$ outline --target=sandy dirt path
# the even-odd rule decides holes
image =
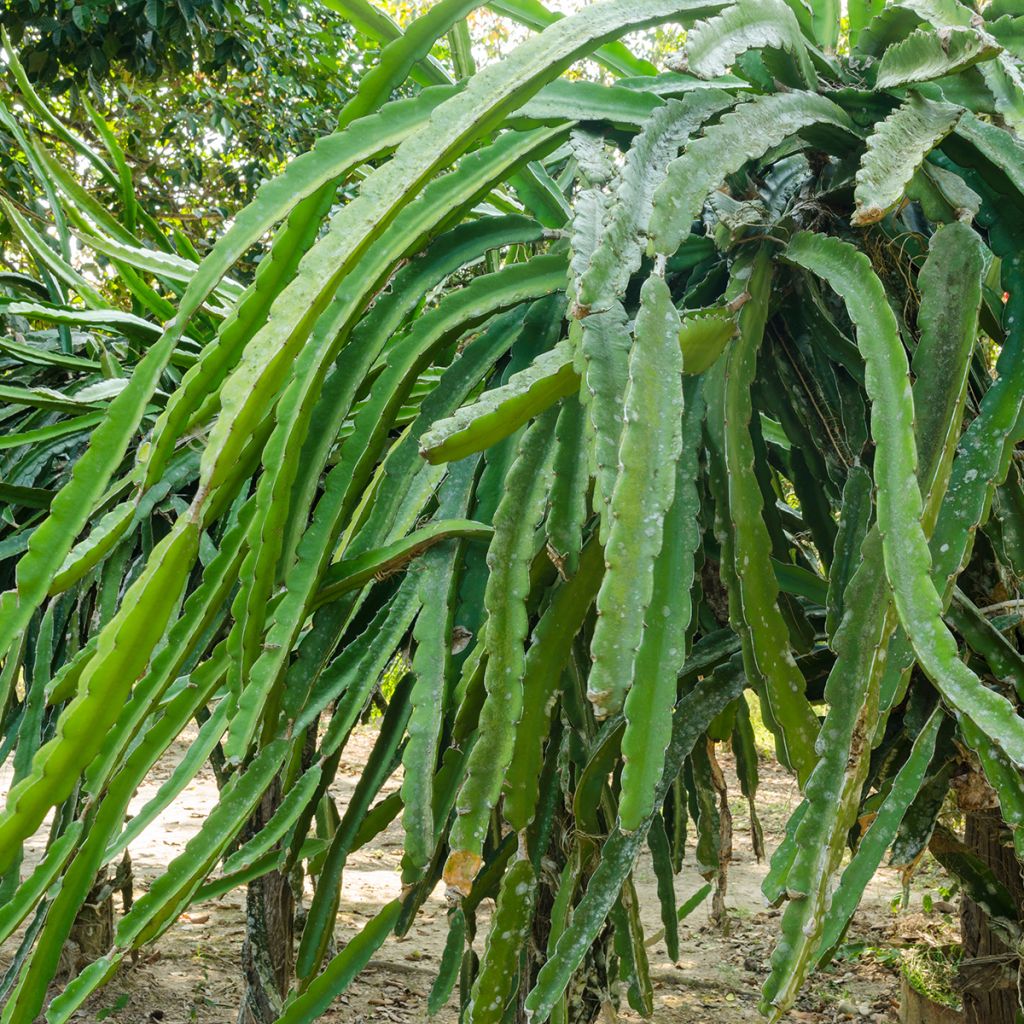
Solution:
[[[657,1024],[725,1024],[761,1020],[755,1009],[780,912],[766,907],[759,887],[767,867],[753,857],[745,805],[733,778],[734,854],[728,885],[729,934],[708,923],[709,901],[682,923],[679,961],[672,963],[661,941],[650,948]],[[132,1024],[150,1021],[166,1024],[234,1024],[240,995],[239,959],[244,930],[244,891],[240,889],[193,907],[165,936],[91,999],[76,1020]],[[406,938],[387,941],[360,977],[322,1020],[339,1024],[417,1024],[428,1020],[425,1003],[445,939],[445,899],[439,885]],[[820,1024],[848,1020],[877,1024],[896,1024],[898,984],[894,972],[871,955],[843,959],[815,978],[788,1019],[801,1024]],[[377,910],[400,893],[401,822],[395,822],[369,845],[349,857],[335,932],[339,945],[354,935]],[[205,770],[131,846],[136,896],[183,849],[217,799],[213,775]],[[901,888],[898,874],[883,868],[873,881],[848,938],[879,948],[935,929],[935,914],[893,914],[892,903]],[[797,799],[796,783],[771,763],[763,762],[759,802],[768,850],[774,846]],[[373,727],[360,727],[350,743],[333,788],[340,807],[344,807],[374,738]],[[646,860],[640,864],[636,878],[648,936],[660,930],[654,875]],[[186,748],[177,744],[158,765],[133,802],[133,810],[143,806],[167,776]],[[680,902],[703,884],[689,857],[675,884]],[[434,1021],[451,1024],[458,1020],[455,1000]],[[0,966],[6,967],[13,952],[13,940],[0,949]],[[625,1009],[618,1019],[632,1022],[642,1019]],[[399,776],[389,779],[385,793],[401,786]],[[913,896],[911,907],[920,906],[920,895]],[[731,777],[729,758],[722,761]]]

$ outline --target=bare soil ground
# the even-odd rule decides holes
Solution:
[[[767,967],[780,911],[767,908],[759,888],[767,866],[757,863],[752,853],[745,801],[734,802],[734,855],[728,880],[728,933],[708,923],[709,903],[697,909],[681,926],[681,957],[673,964],[661,942],[650,948],[657,1024],[729,1024],[760,1019],[755,1005]],[[239,959],[244,930],[244,890],[235,890],[218,899],[193,906],[163,938],[125,969],[78,1014],[77,1020],[130,1024],[234,1024],[240,995]],[[426,997],[439,961],[446,933],[444,892],[439,885],[406,938],[388,941],[324,1020],[336,1024],[417,1024],[427,1021]],[[841,959],[813,979],[787,1020],[809,1024],[855,1020],[867,1024],[896,1024],[899,980],[884,954],[869,953]],[[400,891],[401,826],[398,821],[348,860],[336,928],[336,940],[341,946]],[[951,930],[950,918],[920,912],[922,892],[913,894],[910,912],[895,913],[891,905],[902,889],[898,873],[884,868],[874,878],[849,935],[849,942],[884,951],[888,946]],[[136,895],[183,849],[216,800],[216,784],[207,771],[131,846]],[[779,841],[785,821],[798,800],[795,782],[770,762],[761,762],[762,782],[758,801],[769,851]],[[373,740],[373,727],[360,727],[350,743],[334,786],[340,807],[344,807]],[[638,869],[637,884],[649,936],[660,930],[654,875],[646,861]],[[172,749],[137,795],[132,809],[140,808],[170,773],[185,747]],[[689,860],[676,882],[680,902],[704,883]],[[455,1001],[434,1020],[441,1024],[456,1024]],[[0,949],[0,973],[11,962],[14,939]],[[625,1009],[619,1019],[633,1023],[641,1018]],[[401,785],[399,777],[389,780],[387,792]],[[722,761],[731,779],[730,762]]]

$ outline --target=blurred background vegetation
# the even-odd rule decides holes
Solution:
[[[330,131],[355,82],[380,49],[377,41],[359,33],[345,17],[319,4],[299,5],[283,0],[0,0],[0,18],[31,82],[44,101],[79,135],[99,143],[90,106],[102,117],[127,157],[140,203],[167,227],[178,227],[202,249],[222,231],[225,220],[249,200],[260,181],[277,173],[291,157],[310,148],[317,137]],[[35,190],[23,151],[6,127],[0,125],[0,191],[15,202],[30,206]],[[0,77],[0,98],[7,107],[15,103],[13,82]],[[413,17],[417,5],[389,4],[396,19]],[[13,240],[9,234],[0,238],[9,267]],[[45,142],[60,147],[39,124]]]
[[[75,132],[102,149],[90,107],[103,119],[127,157],[139,203],[167,229],[180,229],[202,253],[224,229],[225,222],[250,200],[257,186],[336,127],[337,115],[359,77],[374,61],[381,43],[350,19],[351,11],[333,10],[330,3],[296,4],[288,0],[0,0],[0,17],[30,81],[47,105]],[[0,118],[0,193],[31,215],[37,189],[21,147]],[[530,30],[487,7],[470,15],[476,63],[492,61],[528,36]],[[678,32],[669,26],[628,40],[640,56],[660,57],[678,50]],[[430,6],[429,0],[385,0],[375,5],[403,27]],[[0,223],[0,259],[7,269],[20,269],[20,248],[7,223]],[[90,180],[87,163],[74,168],[98,198],[116,205],[115,191],[105,197],[103,181]],[[0,75],[0,102],[17,112],[17,91],[9,75]],[[37,126],[45,142],[70,161],[44,123]],[[568,13],[582,6],[581,0],[561,0],[548,6]],[[592,79],[602,76],[596,64],[584,63],[576,72]],[[446,45],[436,48],[437,60],[451,64]],[[256,249],[248,260],[251,273],[262,252]]]

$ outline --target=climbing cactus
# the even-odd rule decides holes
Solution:
[[[24,103],[0,98],[0,120],[23,149],[55,228],[45,234],[9,202],[1,214],[41,275],[0,274],[5,435],[0,441],[0,745],[15,777],[0,817],[0,939],[31,919],[0,997],[0,1024],[30,1024],[44,1007],[66,941],[97,876],[211,762],[219,799],[183,850],[119,922],[112,948],[51,999],[47,1020],[60,1023],[195,901],[275,877],[316,880],[285,990],[271,994],[280,1022],[316,1020],[393,933],[406,934],[439,881],[448,885],[448,938],[428,1007],[437,1012],[457,988],[466,1021],[585,1021],[624,996],[638,1012],[657,1015],[633,871],[649,850],[669,952],[679,951],[678,921],[712,891],[721,915],[731,850],[718,827],[717,744],[731,742],[758,856],[756,710],[802,793],[763,882],[767,899],[784,905],[760,1008],[773,1021],[788,1012],[810,972],[829,961],[886,850],[908,865],[930,844],[1004,930],[1010,913],[935,819],[957,765],[982,771],[997,796],[1008,838],[1024,858],[1024,666],[1018,609],[1024,494],[1015,448],[1024,440],[1024,89],[1019,19],[1007,0],[976,9],[956,0],[803,5],[782,0],[603,0],[565,18],[532,1],[493,4],[534,32],[503,59],[474,72],[466,47],[467,0],[442,0],[402,29],[361,1],[338,0],[382,46],[332,133],[266,183],[203,258],[148,217],[121,221],[63,167],[86,166],[137,207],[110,133],[95,147],[48,111],[7,42],[4,64]],[[331,944],[348,859],[394,820],[403,827],[402,892],[338,953]],[[668,21],[686,29],[683,58],[668,71],[631,52],[621,37]],[[330,788],[354,727],[384,709],[357,787],[341,804]],[[129,823],[128,802],[192,721],[199,731],[186,756]],[[66,224],[119,275],[110,295],[79,273],[66,243]],[[690,807],[704,889],[677,907]],[[54,813],[42,859],[23,870],[23,846]],[[231,277],[248,248],[273,235],[251,279]],[[561,76],[584,57],[605,69],[602,83]],[[495,899],[486,937],[477,910]]]

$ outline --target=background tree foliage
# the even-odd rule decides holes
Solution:
[[[69,85],[89,73],[102,78],[117,66],[139,77],[155,77],[163,72],[191,72],[195,67],[209,74],[228,66],[245,65],[253,56],[253,40],[243,29],[247,22],[251,30],[258,29],[260,16],[275,13],[268,7],[202,2],[198,4],[159,3],[34,3],[9,0],[5,3],[6,23],[15,45],[22,48],[22,59],[29,73],[39,83]]]
[[[723,915],[730,857],[730,810],[716,751],[730,742],[758,835],[751,698],[803,793],[764,881],[767,899],[784,907],[761,1008],[774,1021],[787,1013],[808,973],[832,957],[881,859],[912,866],[926,848],[961,882],[989,952],[967,951],[968,1006],[976,1021],[1015,1018],[1023,913],[1013,880],[1024,848],[1024,662],[1021,647],[1024,160],[1021,19],[1005,0],[976,11],[953,0],[909,0],[851,8],[758,0],[609,0],[562,19],[531,0],[491,5],[538,32],[503,59],[476,71],[465,22],[477,3],[441,0],[403,30],[360,0],[334,2],[382,51],[325,137],[263,186],[203,257],[146,211],[116,138],[96,125],[100,146],[75,133],[13,72],[27,116],[5,115],[38,198],[35,219],[4,203],[33,274],[5,275],[3,498],[0,706],[15,781],[0,819],[0,937],[26,926],[4,992],[3,1024],[34,1021],[78,913],[128,843],[210,760],[221,797],[184,852],[120,920],[109,947],[48,1005],[48,1020],[62,1023],[137,950],[158,938],[192,902],[247,885],[244,1020],[306,1022],[324,1011],[392,932],[405,933],[440,879],[450,888],[449,943],[430,1002],[440,1007],[458,984],[467,1021],[591,1021],[620,998],[649,1016],[653,997],[632,872],[646,849],[658,875],[666,943],[678,949],[675,879],[688,841]],[[399,814],[404,827],[403,892],[339,952],[330,941],[348,857]],[[340,808],[327,791],[353,727],[375,702],[386,706],[374,747],[350,803]],[[127,802],[169,745],[192,724],[199,733],[169,781],[127,826]],[[667,71],[625,46],[620,37],[665,23],[686,29],[684,58]],[[37,127],[61,141],[113,202],[98,201],[50,152]],[[974,794],[963,839],[938,817],[950,789]],[[46,857],[22,879],[21,850],[51,813]],[[307,874],[316,890],[293,947],[293,908]],[[252,247],[273,236],[252,277],[231,276]],[[603,82],[562,76],[584,58],[602,68]],[[486,937],[476,935],[480,902],[497,899]],[[380,791],[401,764],[402,792]]]
[[[138,197],[155,217],[183,228],[201,249],[219,232],[223,221],[250,199],[256,186],[335,127],[337,115],[376,46],[337,14],[317,4],[307,8],[284,2],[177,4],[148,0],[138,3],[38,3],[4,0],[3,23],[30,81],[67,125],[101,145],[90,106],[101,116],[127,156]],[[18,146],[8,133],[0,133],[0,180],[11,199],[31,194]]]

